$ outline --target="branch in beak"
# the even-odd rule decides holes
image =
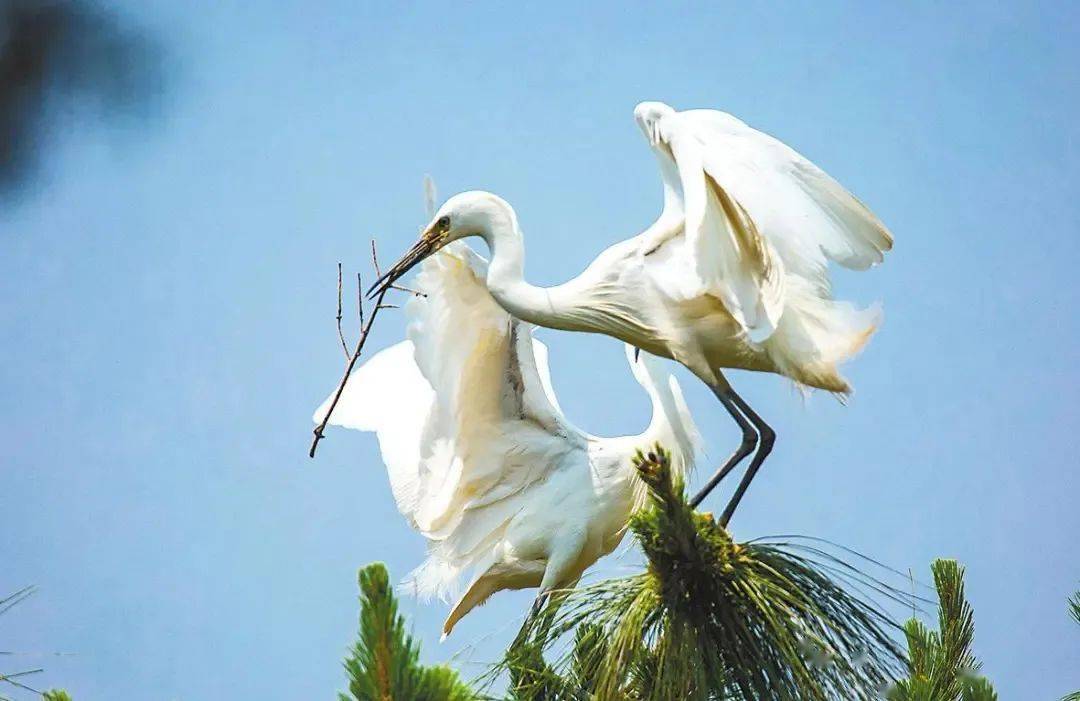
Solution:
[[[413,247],[407,252],[388,270],[376,280],[367,292],[367,298],[372,298],[391,286],[417,264],[430,255],[435,251],[437,238],[429,236],[426,231]]]

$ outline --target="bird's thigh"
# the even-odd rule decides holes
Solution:
[[[546,559],[554,552],[564,548],[568,541],[577,540],[582,529],[564,508],[552,506],[551,508],[520,514],[511,524],[507,534],[507,545],[515,557],[525,560],[540,558]]]
[[[532,517],[523,514],[515,518],[509,526],[506,537],[506,548],[512,557],[524,560],[529,560],[539,558],[546,558],[552,538],[552,524],[550,520],[539,515]]]

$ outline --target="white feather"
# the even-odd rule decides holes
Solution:
[[[486,262],[463,244],[452,244],[424,263],[415,287],[427,296],[415,297],[407,306],[409,339],[375,355],[352,374],[330,423],[376,432],[399,509],[428,542],[429,558],[407,578],[407,586],[420,595],[450,596],[463,572],[473,571],[474,580],[447,620],[447,628],[498,588],[571,585],[588,565],[617,546],[641,491],[629,461],[634,451],[660,441],[672,451],[675,468],[681,472],[691,466],[699,440],[676,380],[648,355],[628,358],[635,376],[653,402],[653,419],[641,435],[607,439],[588,435],[568,422],[555,400],[548,369],[546,348],[532,336],[532,326],[510,317],[492,298],[485,285]]]
[[[849,389],[834,367],[860,349],[881,318],[877,309],[863,310],[831,299],[828,262],[862,270],[880,262],[892,245],[892,235],[869,209],[817,166],[777,139],[751,128],[730,114],[706,109],[678,112],[661,103],[641,103],[634,114],[658,158],[664,189],[664,208],[656,223],[637,238],[638,250],[655,261],[646,267],[658,288],[675,303],[690,304],[710,296],[719,300],[746,337],[747,348],[726,353],[706,350],[712,343],[702,338],[706,365],[739,365],[739,356],[748,367],[775,370],[801,383],[842,392]],[[754,353],[763,353],[768,360],[751,360]]]

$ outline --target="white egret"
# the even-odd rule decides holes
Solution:
[[[523,278],[524,247],[515,212],[507,202],[488,192],[468,192],[451,197],[436,213],[413,248],[375,284],[378,289],[401,277],[416,263],[448,243],[469,236],[481,236],[492,251],[486,282],[497,302],[513,316],[539,326],[611,335],[652,354],[678,360],[709,386],[742,430],[743,442],[691,502],[695,505],[751,451],[755,455],[720,519],[725,526],[773,445],[776,433],[732,388],[722,372],[727,367],[786,375],[800,385],[845,394],[851,390],[837,366],[864,347],[879,322],[877,309],[862,310],[831,298],[828,262],[860,270],[881,262],[893,239],[879,219],[835,180],[788,146],[723,112],[705,110],[676,111],[661,102],[645,102],[635,108],[635,119],[658,157],[664,188],[664,207],[658,219],[642,233],[607,249],[578,277],[552,288],[534,287]]]
[[[462,572],[471,571],[475,575],[444,623],[445,636],[463,616],[498,590],[539,587],[538,605],[550,591],[573,586],[586,568],[618,546],[632,512],[645,495],[631,462],[635,450],[659,442],[672,452],[672,464],[682,473],[691,465],[699,438],[676,380],[652,357],[626,349],[634,375],[652,401],[652,420],[641,435],[602,439],[582,432],[566,420],[552,392],[544,346],[532,337],[532,327],[511,317],[494,301],[484,283],[488,264],[462,243],[448,247],[425,263],[415,285],[422,294],[407,303],[408,339],[377,354],[352,373],[331,418],[331,424],[376,432],[398,509],[429,542],[429,558],[409,577],[419,593],[446,596]],[[329,408],[330,398],[314,413],[318,424]]]

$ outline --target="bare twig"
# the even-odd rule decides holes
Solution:
[[[34,585],[29,585],[0,600],[0,614],[2,614],[35,593],[38,588]]]
[[[343,375],[338,385],[325,415],[313,432],[314,436],[309,452],[309,457],[314,458],[319,441],[323,438],[325,429],[333,412],[337,405],[353,369],[361,354],[362,350],[379,310],[385,307],[394,307],[383,303],[383,299],[390,288],[386,287],[381,290],[376,299],[370,314],[362,325],[361,331],[355,349],[349,358]],[[379,269],[374,239],[372,245],[372,259],[378,275]],[[363,306],[361,299],[361,311]]]
[[[361,353],[378,311],[384,308],[395,309],[400,305],[383,304],[384,297],[391,289],[403,291],[418,296],[426,297],[426,293],[400,285],[392,283],[383,287],[376,298],[371,312],[366,321],[363,297],[363,287],[360,273],[357,273],[358,303],[358,314],[360,325],[359,337],[353,354],[349,354],[341,325],[342,319],[342,279],[341,264],[338,263],[338,291],[337,322],[339,337],[347,359],[344,374],[335,392],[325,415],[313,432],[314,436],[309,452],[309,457],[314,458],[318,444],[323,437],[326,426],[343,393],[344,388]],[[425,204],[429,219],[433,216],[435,209],[436,192],[434,183],[430,176],[425,176],[424,183]],[[381,269],[378,261],[376,242],[371,239],[371,255],[373,267],[377,278],[382,276]]]
[[[404,286],[399,285],[395,283],[393,283],[389,286],[393,289],[409,293],[415,296],[425,297],[429,296],[427,294],[418,290]]]
[[[31,670],[26,672],[22,672],[10,675],[0,675],[0,682],[6,682],[6,683],[29,692],[40,695],[42,694],[42,692],[34,688],[15,680],[14,677],[18,677],[23,675],[36,673],[43,670]]]
[[[357,295],[358,313],[360,328],[362,330],[364,322],[363,284],[362,286],[361,272],[357,272]]]
[[[36,668],[38,669],[25,670],[25,671],[8,674],[4,674],[0,675],[0,680],[7,680],[15,678],[44,672],[44,668]]]
[[[337,328],[342,349],[346,359],[349,359],[349,350],[343,333],[342,326],[342,264],[338,261],[337,268],[337,317],[336,315]]]

